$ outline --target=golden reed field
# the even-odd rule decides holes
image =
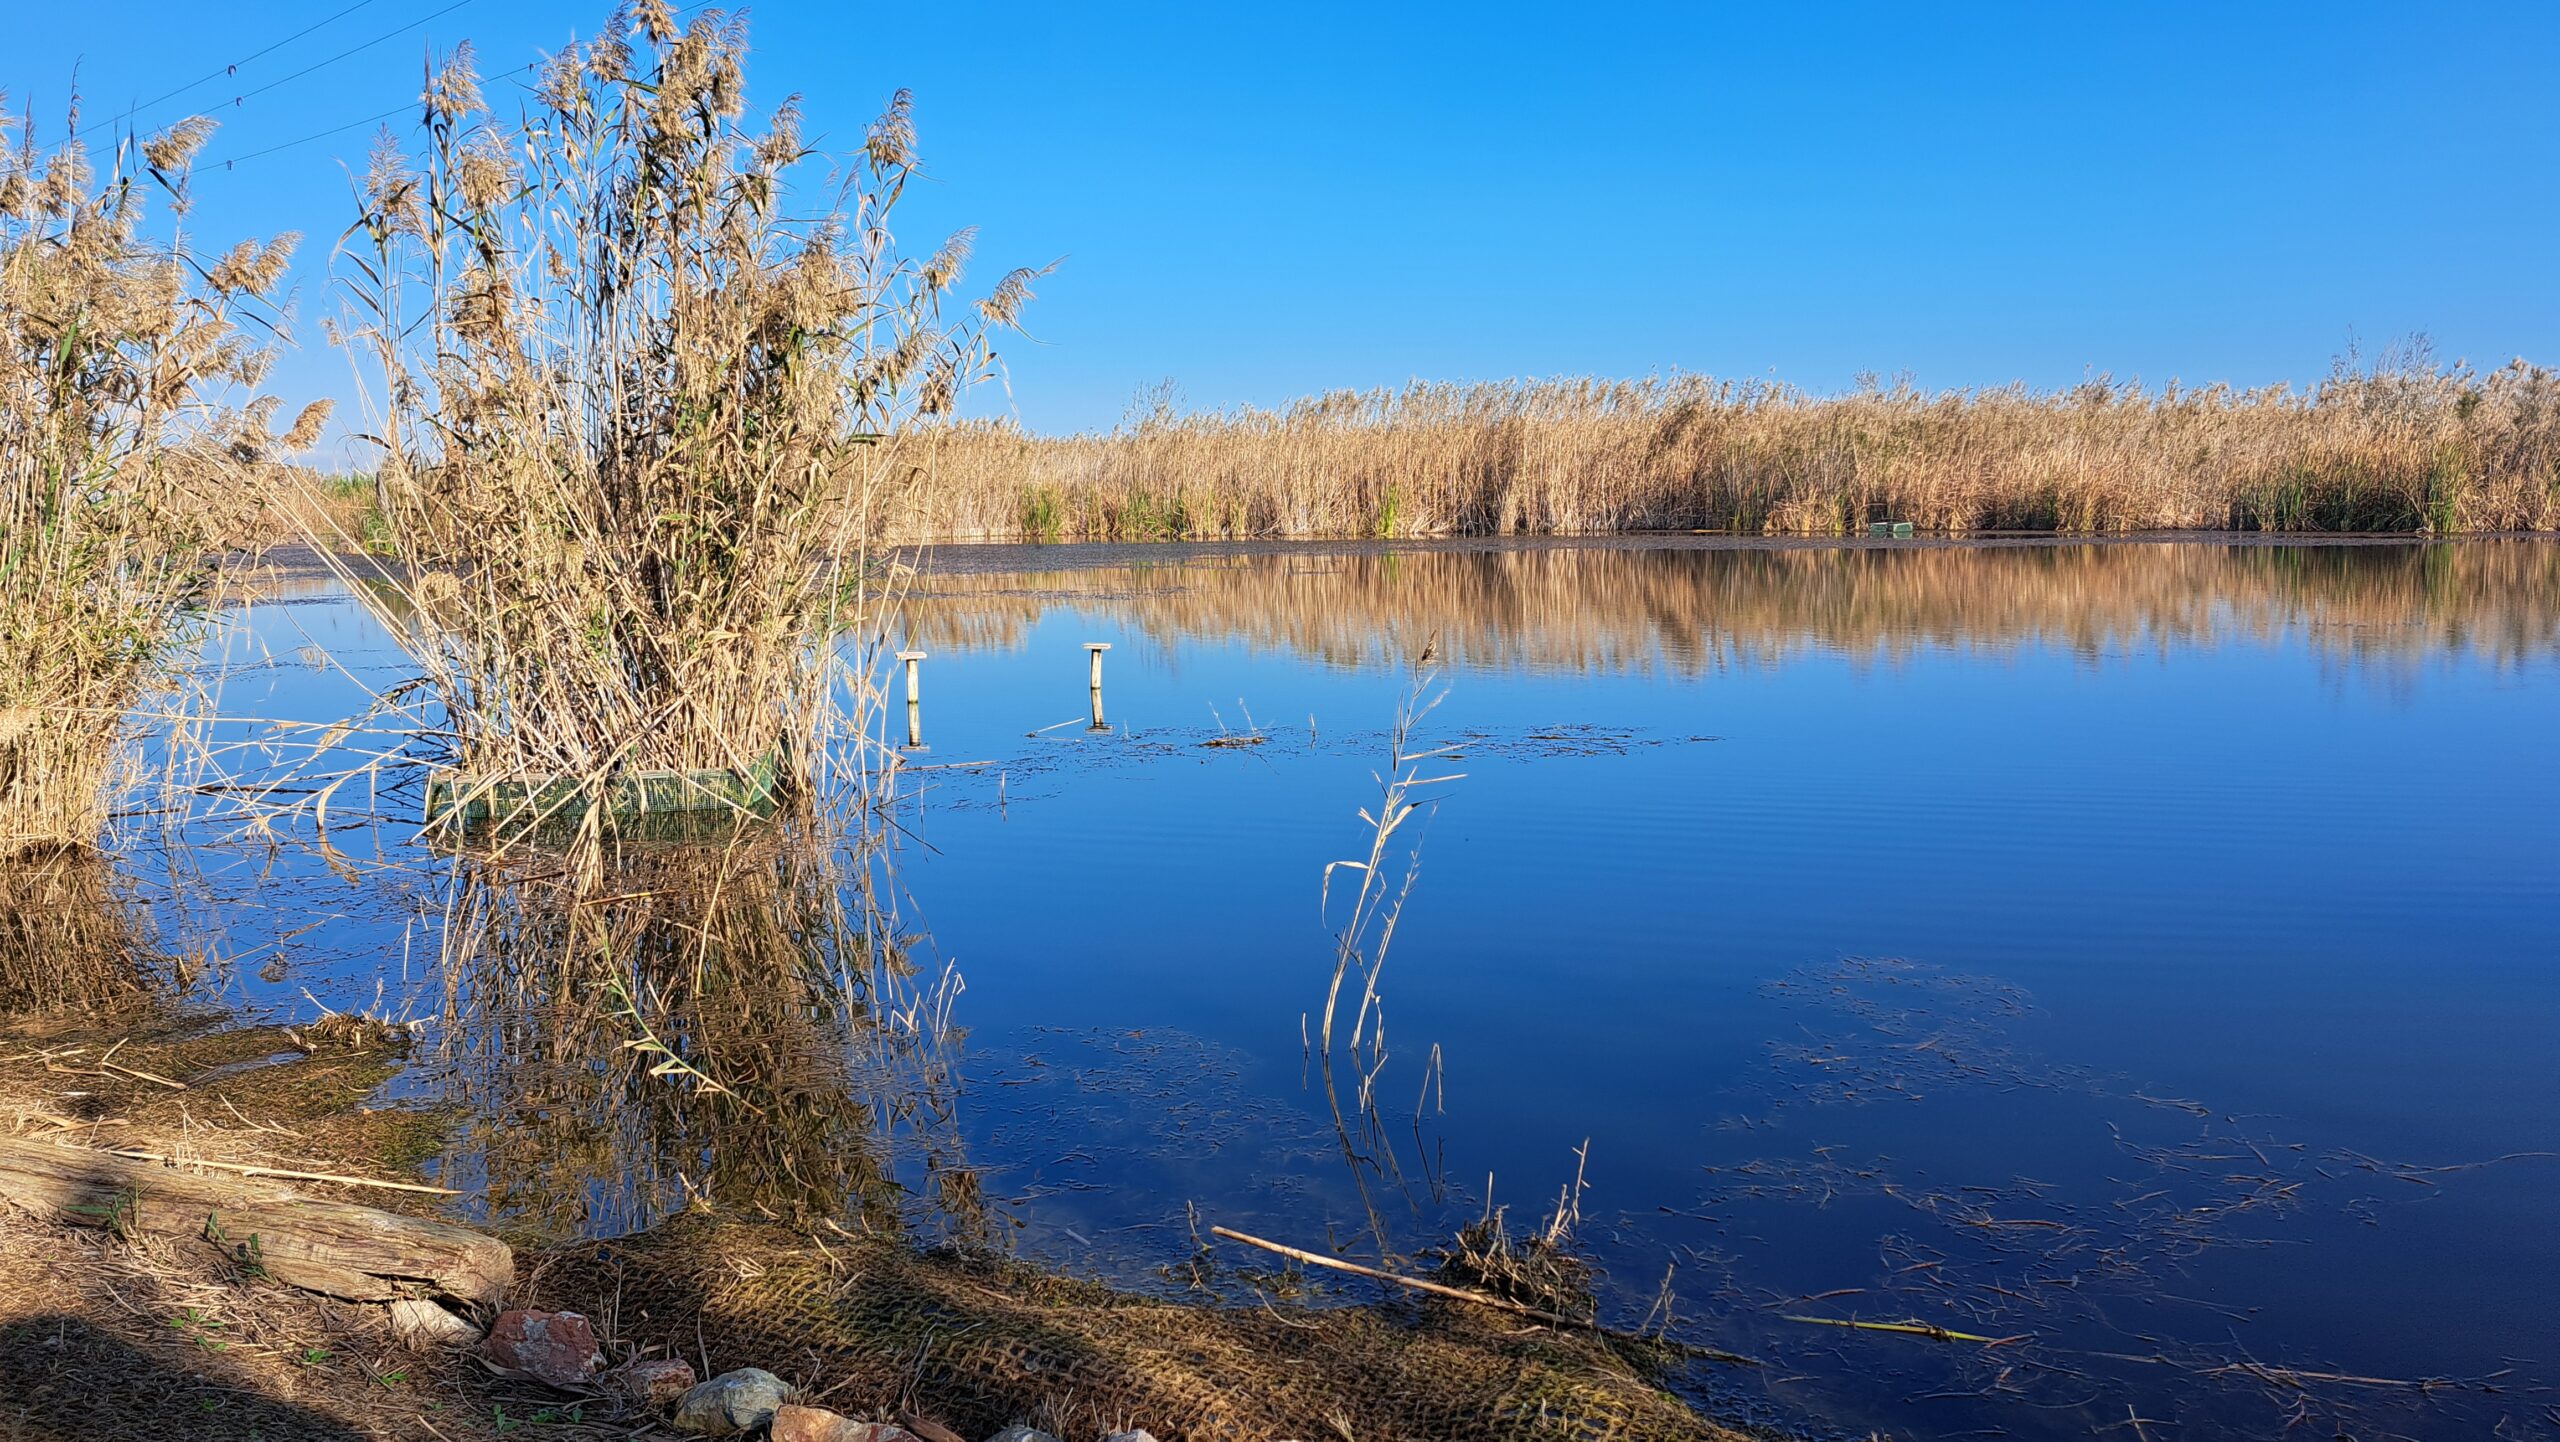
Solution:
[[[1896,520],[1930,532],[2224,530],[2303,532],[2496,532],[2560,528],[2560,375],[2520,361],[2487,373],[2438,366],[2419,356],[2361,368],[2350,359],[2313,389],[2149,388],[2100,380],[2066,390],[1926,391],[1876,384],[1842,395],[1686,376],[1626,381],[1567,379],[1332,393],[1277,409],[1181,414],[1160,403],[1104,433],[1043,437],[1003,423],[955,424],[906,439],[914,491],[900,515],[909,536],[956,540],[1194,539],[1710,531],[1833,536]]]

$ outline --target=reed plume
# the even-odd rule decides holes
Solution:
[[[466,47],[427,77],[418,146],[382,139],[362,185],[362,213],[341,247],[343,279],[357,299],[346,334],[382,412],[372,562],[341,557],[425,672],[451,765],[474,778],[607,778],[645,770],[745,769],[775,758],[805,794],[830,730],[870,704],[862,669],[842,670],[832,637],[872,634],[887,599],[870,549],[918,469],[906,433],[997,367],[992,340],[1028,297],[1029,272],[1009,277],[972,309],[952,300],[969,246],[964,233],[923,261],[900,255],[889,226],[917,166],[911,100],[896,95],[831,192],[795,180],[822,160],[801,141],[797,101],[785,100],[760,132],[746,125],[744,22],[713,10],[680,28],[657,0],[617,12],[601,37],[549,62],[520,120],[500,121],[486,106]],[[315,513],[308,529],[336,549],[349,543]]]
[[[162,682],[213,582],[208,550],[223,537],[245,533],[250,471],[271,450],[308,446],[326,420],[326,404],[308,408],[281,441],[269,433],[277,402],[258,395],[281,317],[276,300],[295,237],[244,241],[216,259],[193,254],[184,231],[188,166],[214,127],[201,117],[119,147],[102,177],[76,138],[42,149],[31,120],[9,116],[0,101],[0,856],[95,846],[127,778],[128,711]],[[146,200],[162,199],[176,222],[154,234]]]

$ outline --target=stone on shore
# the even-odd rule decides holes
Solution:
[[[589,1381],[603,1360],[590,1322],[579,1313],[512,1309],[501,1314],[482,1347],[482,1355],[499,1370],[565,1389]]]
[[[663,1407],[677,1400],[693,1387],[697,1379],[693,1367],[679,1357],[636,1359],[614,1373],[611,1379],[626,1395],[651,1407]]]
[[[689,1389],[680,1399],[672,1422],[678,1430],[702,1436],[729,1436],[750,1431],[771,1422],[789,1394],[789,1387],[772,1373],[756,1368],[743,1368],[720,1374]]]
[[[785,1403],[776,1412],[771,1425],[770,1442],[919,1442],[913,1434],[893,1424],[855,1421],[828,1410]]]

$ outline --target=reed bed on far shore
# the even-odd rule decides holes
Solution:
[[[2436,364],[2418,349],[2368,366],[2348,357],[2317,387],[2152,389],[2100,379],[2065,390],[1926,391],[1894,383],[1827,397],[1776,384],[1678,376],[1621,381],[1576,378],[1332,393],[1276,409],[1179,414],[1162,403],[1108,432],[1044,438],[1000,422],[951,425],[934,437],[934,468],[913,509],[917,540],[1116,540],[1604,533],[1695,530],[1812,535],[1856,534],[1875,522],[1909,522],[1923,532],[2029,531],[2095,534],[2166,530],[2445,533],[2560,529],[2560,374],[2519,361],[2487,373]]]

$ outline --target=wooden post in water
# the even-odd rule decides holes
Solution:
[[[896,658],[904,664],[907,702],[907,747],[921,748],[920,687],[919,664],[928,654],[921,651],[900,651]]]
[[[1102,687],[1103,653],[1110,649],[1110,643],[1085,643],[1089,656],[1090,722],[1089,730],[1100,731],[1107,729],[1104,714]]]

